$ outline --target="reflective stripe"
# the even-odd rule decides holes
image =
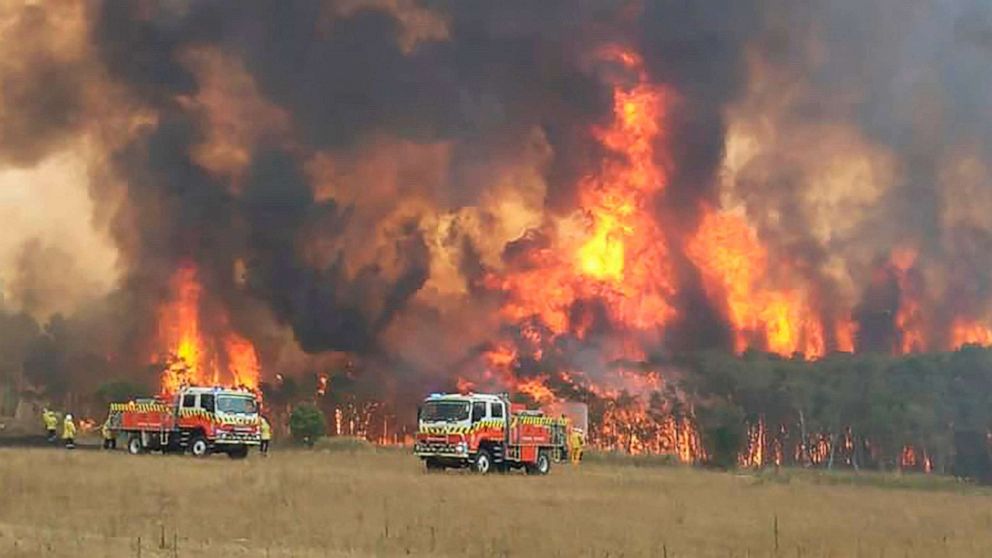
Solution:
[[[525,415],[521,416],[513,416],[514,425],[518,424],[553,426],[567,426],[567,419],[556,418],[540,416],[532,416]]]
[[[110,411],[155,412],[170,412],[170,407],[166,405],[156,404],[117,403],[110,404]]]
[[[182,408],[179,413],[181,417],[201,417],[213,423],[217,424],[243,426],[256,426],[260,425],[260,418],[256,417],[231,417],[227,416],[223,417],[219,417],[215,414],[199,408]]]
[[[486,419],[469,426],[463,425],[444,425],[424,426],[419,429],[419,433],[431,435],[464,434],[471,434],[483,429],[498,428],[502,429],[506,423],[503,419]]]

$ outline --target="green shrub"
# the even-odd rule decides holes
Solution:
[[[731,469],[736,467],[738,456],[743,447],[745,437],[744,418],[742,412],[735,406],[728,404],[718,403],[711,406],[697,409],[697,418],[700,430],[701,440],[708,456],[708,465],[724,469]]]
[[[318,408],[310,404],[300,404],[293,408],[290,417],[289,424],[292,436],[295,441],[312,447],[315,442],[325,434],[325,417],[322,411]]]

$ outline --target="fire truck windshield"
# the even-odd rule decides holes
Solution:
[[[252,397],[238,396],[219,396],[217,399],[217,410],[224,413],[234,413],[251,414],[257,412],[257,406],[255,401]]]
[[[467,420],[469,417],[469,401],[429,401],[424,403],[421,410],[420,419],[425,422],[455,422]]]

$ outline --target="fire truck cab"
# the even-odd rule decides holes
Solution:
[[[224,453],[233,458],[247,457],[249,448],[260,443],[259,405],[254,393],[245,390],[210,387],[186,387],[173,395],[111,404],[109,418],[111,430],[126,436],[128,453],[136,454],[159,450],[164,453],[189,451],[193,456],[202,457],[215,452]]]
[[[550,470],[552,462],[563,459],[567,451],[569,421],[564,418],[552,418],[537,410],[528,410],[522,405],[511,403],[505,394],[432,394],[424,400],[418,411],[418,428],[413,452],[424,461],[428,470],[468,467],[479,474],[520,468],[531,474],[547,474]]]

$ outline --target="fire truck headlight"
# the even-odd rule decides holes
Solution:
[[[459,442],[456,446],[456,453],[461,454],[463,454],[467,453],[467,444],[464,442]]]

